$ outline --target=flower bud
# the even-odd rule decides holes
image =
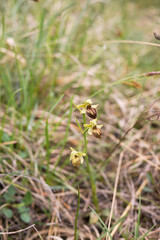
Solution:
[[[100,128],[94,127],[92,131],[93,135],[97,138],[101,138],[102,135],[101,130]]]
[[[97,115],[97,113],[96,108],[94,108],[90,105],[88,106],[87,107],[86,113],[90,118],[95,119],[96,119]]]

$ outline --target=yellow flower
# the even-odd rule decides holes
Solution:
[[[97,125],[97,119],[93,119],[95,120],[90,121],[90,124],[84,124],[84,127],[87,128],[88,128],[88,134],[91,135],[93,134],[95,137],[100,138],[101,138],[102,135],[101,130],[101,129],[103,125]]]
[[[85,114],[89,109],[95,109],[96,111],[96,109],[98,105],[99,104],[95,105],[92,105],[92,100],[91,99],[87,99],[83,104],[77,105],[77,107],[80,111],[81,114]],[[95,110],[94,116],[92,117],[89,115],[91,118],[95,118],[97,115]]]
[[[70,146],[71,152],[70,157],[70,161],[72,161],[72,164],[75,166],[80,166],[78,165],[83,164],[84,160],[84,158],[82,157],[86,156],[86,154],[82,152],[79,152],[74,149],[71,147]]]

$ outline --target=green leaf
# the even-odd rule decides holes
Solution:
[[[13,215],[13,211],[10,209],[6,207],[1,210],[4,215],[8,218],[11,218]]]
[[[3,198],[4,196],[4,199],[8,202],[14,202],[15,188],[11,185],[8,189],[8,191],[4,193]]]
[[[12,196],[14,196],[16,191],[15,190],[14,186],[12,184],[8,189],[8,193]]]
[[[28,153],[23,151],[18,154],[21,158],[25,159],[23,158],[26,158],[28,155]]]
[[[29,211],[29,208],[28,208],[24,206],[21,206],[18,208],[18,212],[21,214],[25,213]]]
[[[31,221],[31,218],[28,212],[25,212],[21,214],[20,217],[23,222],[28,223]]]
[[[3,132],[2,137],[2,142],[6,142],[11,141],[11,138],[7,133]]]
[[[23,200],[26,206],[27,205],[33,204],[32,203],[33,201],[31,192],[29,191],[27,192],[26,193],[24,197],[24,200]]]

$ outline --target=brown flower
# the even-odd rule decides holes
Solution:
[[[93,119],[95,120],[90,121],[90,124],[84,124],[84,127],[89,129],[87,130],[89,131],[87,131],[89,135],[92,135],[92,133],[95,137],[100,138],[101,138],[102,135],[101,130],[101,129],[103,125],[98,125],[97,123],[97,119]]]
[[[87,99],[84,103],[76,106],[79,110],[81,114],[83,114],[87,113],[88,116],[94,119],[96,118],[95,115],[97,116],[96,107],[97,109],[98,104],[96,105],[92,105],[92,101],[91,99]]]
[[[102,134],[101,129],[96,127],[94,127],[92,131],[93,135],[97,138],[101,138]]]
[[[90,105],[88,105],[86,111],[86,113],[90,118],[95,119],[97,118],[97,112],[96,108],[95,108]]]

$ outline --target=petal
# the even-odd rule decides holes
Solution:
[[[86,154],[82,152],[78,152],[78,155],[81,157],[86,155]]]
[[[91,121],[90,120],[90,124],[93,126],[96,126],[97,124],[97,118]]]
[[[97,128],[101,129],[103,126],[103,124],[99,125],[97,125]]]
[[[84,160],[82,156],[81,155],[80,160],[81,164],[83,164]]]
[[[92,104],[92,100],[91,99],[87,99],[85,102],[85,103],[90,104]]]
[[[91,135],[92,135],[92,128],[89,128],[88,130],[88,134]]]
[[[98,107],[98,103],[97,105],[91,105],[92,108],[97,108]]]
[[[83,114],[85,114],[86,113],[86,109],[84,108],[83,108],[80,113]]]

